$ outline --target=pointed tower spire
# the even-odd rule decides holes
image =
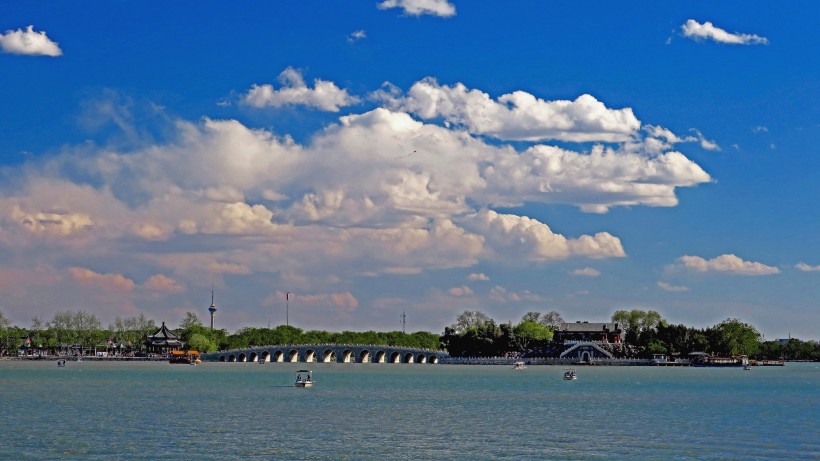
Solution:
[[[210,326],[212,332],[214,328],[215,313],[217,310],[214,300],[214,287],[212,282],[212,291],[211,289],[212,300],[211,304],[208,310],[209,310],[210,314]]]

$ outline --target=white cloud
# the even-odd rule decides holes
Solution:
[[[351,42],[355,42],[363,39],[367,37],[365,30],[357,30],[353,32],[348,36],[348,41]]]
[[[591,258],[623,257],[625,253],[619,239],[605,232],[598,233],[594,236],[584,235],[576,239],[568,239],[560,234],[556,234],[545,224],[531,218],[507,214],[500,214],[491,210],[486,210],[468,218],[465,222],[466,226],[484,236],[487,250],[493,252],[493,259],[503,259],[510,262],[519,261],[540,261],[561,260],[573,256],[583,256]]]
[[[7,30],[5,34],[0,34],[0,47],[4,52],[12,54],[56,57],[62,55],[62,51],[56,42],[49,39],[44,31],[39,32],[35,32],[30,24],[25,31],[19,29],[15,31],[11,30]]]
[[[697,136],[697,140],[698,140],[702,148],[706,150],[716,151],[720,151],[721,149],[715,141],[706,139],[699,130],[695,129],[691,129]]]
[[[449,289],[448,292],[451,296],[459,297],[464,296],[470,296],[474,294],[474,291],[468,286],[463,285],[459,287],[454,287]]]
[[[467,276],[469,281],[489,281],[490,279],[488,276],[482,273],[472,273]]]
[[[147,279],[143,286],[147,289],[152,291],[156,291],[174,293],[184,292],[186,288],[172,278],[159,274],[155,274]]]
[[[441,269],[463,268],[470,281],[490,280],[476,268],[502,265],[526,267],[574,258],[614,258],[626,256],[620,238],[602,230],[583,235],[560,235],[546,223],[515,213],[523,203],[569,204],[594,213],[620,206],[676,206],[676,189],[712,181],[710,176],[682,153],[665,149],[681,138],[661,128],[653,131],[660,143],[655,151],[639,147],[597,145],[584,152],[542,144],[506,143],[475,135],[437,120],[422,120],[409,113],[379,108],[368,112],[345,115],[299,143],[289,136],[251,128],[235,120],[169,121],[167,142],[148,143],[143,140],[125,149],[87,145],[64,148],[59,155],[38,157],[19,167],[8,167],[0,194],[0,247],[26,250],[27,264],[55,267],[58,274],[67,274],[59,261],[92,261],[96,267],[128,267],[133,274],[173,274],[173,279],[151,276],[133,296],[175,297],[188,287],[199,287],[231,275],[249,285],[273,278],[292,289],[326,294],[324,307],[355,305],[338,287],[356,277],[405,276]],[[535,299],[539,296],[522,290],[502,296],[506,301]],[[457,299],[467,309],[482,301],[464,297]],[[500,206],[512,211],[495,212]],[[75,271],[75,276],[94,277]]]
[[[672,285],[668,283],[662,281],[658,281],[657,284],[660,288],[666,291],[671,292],[683,292],[691,290],[688,287],[684,286],[680,286]]]
[[[768,132],[768,128],[766,126],[760,125],[752,128],[752,131],[755,133],[764,132]]]
[[[796,268],[801,271],[807,272],[820,271],[820,265],[812,266],[808,264],[802,262],[795,265]]]
[[[590,267],[586,267],[581,269],[575,269],[572,273],[572,275],[581,276],[596,277],[601,275],[601,272],[598,270]]]
[[[510,291],[499,285],[495,285],[490,291],[490,299],[498,303],[517,302],[527,301],[528,302],[536,302],[543,301],[543,297],[542,297],[527,290],[519,291]]]
[[[606,142],[621,142],[630,139],[640,127],[640,122],[634,115],[631,108],[610,109],[591,95],[585,94],[574,100],[545,101],[523,91],[518,91],[500,96],[495,101],[487,94],[459,83],[453,86],[440,85],[431,77],[413,84],[405,97],[392,98],[384,93],[378,93],[392,108],[413,113],[424,119],[442,118],[449,123],[463,126],[473,134],[486,135],[505,140],[517,140],[536,141],[551,139],[578,142],[599,141]]]
[[[678,259],[683,267],[696,272],[720,272],[738,275],[754,276],[775,274],[781,272],[778,268],[765,265],[761,263],[745,261],[738,257],[732,254],[725,254],[709,260],[696,256],[684,256]]]
[[[124,293],[132,291],[135,287],[135,283],[129,279],[120,274],[101,274],[86,268],[76,267],[70,267],[68,271],[72,278],[83,285],[95,287],[110,292],[120,292]]]
[[[767,45],[769,42],[767,38],[752,34],[730,33],[713,25],[711,22],[699,23],[692,19],[688,19],[681,27],[684,36],[690,38],[698,40],[703,39],[709,39],[721,43],[739,45],[755,45],[760,44]]]
[[[448,0],[385,0],[378,4],[378,9],[402,8],[405,14],[414,16],[429,15],[444,17],[453,17],[456,13],[455,5],[450,4]]]
[[[605,213],[613,206],[647,205],[652,206],[675,206],[678,202],[675,192],[675,187],[688,187],[710,182],[711,178],[703,169],[680,153],[672,151],[651,158],[637,153],[624,153],[601,146],[595,146],[589,154],[575,152],[548,145],[536,145],[515,156],[496,156],[493,162],[484,169],[483,176],[493,188],[486,193],[498,194],[485,200],[495,204],[513,206],[528,201],[555,203],[569,203],[579,206],[584,212]]]
[[[343,107],[359,103],[359,98],[348,94],[347,90],[341,89],[332,82],[316,79],[313,88],[309,88],[299,70],[289,67],[280,74],[279,79],[282,86],[278,91],[271,84],[255,85],[240,99],[243,103],[257,108],[270,107],[280,107],[288,105],[302,105],[326,111],[337,112]]]

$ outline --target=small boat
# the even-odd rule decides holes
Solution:
[[[577,375],[575,369],[565,369],[563,376],[564,381],[565,380],[575,380],[577,379]]]
[[[197,350],[192,350],[184,351],[178,350],[176,351],[171,351],[169,358],[169,363],[174,364],[191,364],[195,365],[201,363],[200,354]]]
[[[295,385],[297,387],[312,387],[315,381],[312,378],[312,372],[309,370],[298,370]],[[302,373],[307,373],[304,377]]]
[[[264,358],[259,358],[257,363],[260,364],[265,364],[266,362]]]
[[[61,359],[57,361],[57,366],[60,367],[66,367],[66,361],[65,359]]]
[[[525,364],[525,362],[522,362],[518,361],[520,362],[515,362],[514,365],[513,369],[516,370],[526,370],[527,368]]]
[[[751,364],[747,364],[743,366],[743,370],[751,370]]]

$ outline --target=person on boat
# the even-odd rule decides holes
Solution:
[[[301,374],[298,374],[296,380],[298,381],[296,382],[301,381]]]
[[[312,375],[308,374],[306,380],[309,381],[311,380],[311,376]]]

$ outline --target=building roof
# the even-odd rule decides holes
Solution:
[[[601,332],[603,331],[616,332],[621,330],[619,323],[599,323],[578,322],[574,323],[561,323],[556,331],[565,332]]]
[[[182,345],[182,341],[180,340],[178,335],[169,330],[163,321],[161,328],[156,332],[154,334],[147,337],[147,342],[152,345],[157,346],[175,346]]]

